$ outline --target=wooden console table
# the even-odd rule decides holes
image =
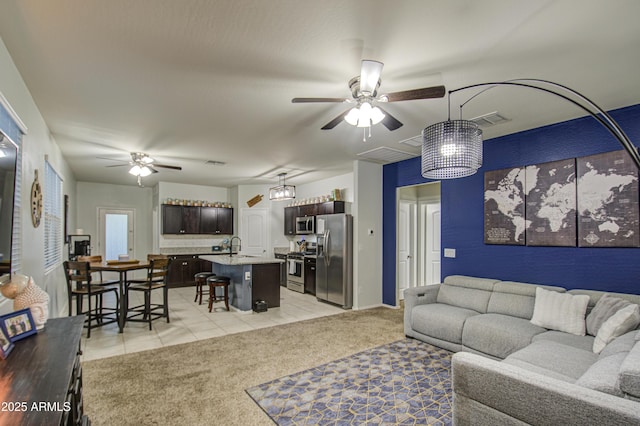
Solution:
[[[81,333],[83,329],[84,316],[48,319],[44,329],[37,334],[18,341],[6,360],[0,360],[0,425],[78,425],[89,424],[88,418],[83,415],[82,386],[82,371],[79,358]]]

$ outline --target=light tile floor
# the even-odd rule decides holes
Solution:
[[[116,324],[111,324],[91,330],[91,337],[87,339],[85,329],[82,340],[83,360],[91,360],[147,350],[257,329],[336,314],[344,312],[341,308],[318,301],[313,295],[301,294],[281,287],[281,306],[277,308],[269,308],[267,312],[260,313],[250,312],[226,311],[223,302],[215,303],[213,311],[209,314],[207,302],[203,300],[203,304],[194,303],[195,287],[169,289],[170,324],[164,319],[154,320],[150,331],[147,323],[135,322],[128,322],[120,335]],[[141,295],[131,295],[130,306],[141,303]],[[111,307],[116,301],[107,299],[104,304]],[[162,294],[156,290],[153,300]]]

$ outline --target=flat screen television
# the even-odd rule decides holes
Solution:
[[[0,129],[0,283],[10,278],[11,270],[12,241],[13,229],[14,197],[15,192],[16,172],[18,148],[16,144]]]

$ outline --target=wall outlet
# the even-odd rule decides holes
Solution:
[[[455,258],[456,256],[456,249],[449,248],[445,248],[444,251],[444,257],[449,258]]]

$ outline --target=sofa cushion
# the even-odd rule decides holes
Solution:
[[[588,370],[591,365],[597,361],[598,355],[589,350],[585,350],[566,345],[550,340],[537,340],[524,348],[508,356],[504,361],[511,364],[521,366],[528,364],[539,367],[530,371],[540,371],[547,370],[554,373],[548,375],[559,378],[563,376],[571,379],[566,381],[574,382],[584,374]]]
[[[640,342],[636,342],[636,343],[624,359],[620,369],[620,387],[622,391],[633,396],[635,398],[640,398]]]
[[[636,342],[636,337],[640,337],[640,333],[636,330],[633,330],[611,341],[599,354],[599,358],[606,357],[617,353],[624,352],[628,352],[632,349]]]
[[[586,323],[587,333],[591,335],[596,336],[603,323],[621,309],[631,304],[628,300],[616,297],[607,293],[602,296],[597,302],[589,314],[586,318]]]
[[[540,287],[536,287],[536,298],[533,316],[530,321],[536,325],[554,330],[562,331],[578,335],[585,335],[586,328],[585,323],[585,315],[590,296],[582,295],[574,295],[566,293],[559,293],[555,291],[550,291]]]
[[[480,314],[475,311],[445,304],[433,303],[414,307],[411,314],[411,321],[412,329],[422,334],[453,343],[461,344],[463,326],[467,318]]]
[[[619,374],[620,368],[628,353],[626,352],[622,352],[599,359],[574,383],[581,386],[622,397],[625,396],[620,387]]]
[[[437,298],[438,303],[464,308],[476,311],[478,313],[485,313],[486,311],[491,291],[445,283],[441,285]]]
[[[580,336],[568,333],[552,330],[550,330],[534,336],[532,341],[545,340],[549,340],[580,349],[588,351],[592,351],[594,338],[593,336]]]
[[[636,328],[640,322],[640,307],[634,304],[630,304],[618,311],[606,320],[600,327],[594,340],[593,351],[599,354],[610,341]]]
[[[532,316],[535,302],[536,286],[538,285],[526,283],[504,281],[506,282],[499,282],[494,285],[487,309],[487,313],[495,313],[513,316],[529,320]],[[539,286],[546,289],[564,292],[565,288],[548,286]]]
[[[626,300],[630,301],[632,303],[640,305],[640,295],[634,294],[616,293],[610,292],[606,292],[594,290],[578,289],[573,289],[566,291],[570,294],[579,295],[588,295],[590,298],[589,306],[586,313],[590,313],[597,303],[601,297],[607,294]]]
[[[462,335],[462,342],[464,346],[483,353],[502,359],[514,352],[521,349],[530,344],[532,337],[545,331],[544,328],[534,325],[526,319],[499,314],[492,314],[488,313],[468,318],[465,323]]]

